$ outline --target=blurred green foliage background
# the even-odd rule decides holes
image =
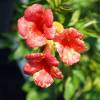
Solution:
[[[26,81],[22,88],[27,94],[26,96],[26,100],[100,100],[100,0],[22,0],[22,2],[16,1],[16,5],[12,20],[11,32],[2,35],[3,38],[0,41],[0,48],[4,48],[5,47],[10,48],[13,52],[9,55],[10,60],[19,60],[23,59],[24,55],[25,55],[32,52],[39,52],[39,48],[32,49],[28,48],[24,43],[22,38],[18,35],[17,30],[17,26],[16,28],[18,18],[22,16],[24,12],[25,8],[34,3],[38,3],[42,4],[46,7],[47,7],[51,8],[54,14],[54,20],[59,22],[63,24],[65,28],[70,27],[74,27],[78,29],[79,31],[85,35],[85,41],[87,45],[88,50],[83,54],[82,54],[80,62],[72,66],[68,66],[61,63],[60,64],[59,66],[63,72],[64,76],[64,80],[59,80],[55,79],[55,83],[50,87],[46,89],[42,89],[34,85],[31,78],[30,79]],[[63,68],[62,70],[62,66],[64,66]]]

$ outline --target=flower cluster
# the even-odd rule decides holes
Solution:
[[[86,49],[85,43],[84,43],[83,39],[83,35],[78,31],[74,28],[70,28],[64,29],[62,25],[58,22],[54,22],[53,19],[53,14],[51,9],[48,9],[39,4],[33,4],[33,5],[29,7],[25,10],[24,15],[23,17],[19,18],[18,23],[18,31],[19,33],[23,38],[28,46],[32,48],[38,47],[43,49],[44,50],[40,53],[34,53],[26,55],[25,57],[27,61],[27,62],[24,67],[24,73],[28,75],[33,76],[33,80],[35,83],[37,85],[43,88],[46,88],[50,86],[53,82],[53,78],[63,79],[63,75],[59,68],[58,69],[59,62],[56,58],[52,53],[54,51],[54,47],[57,52],[58,52],[59,56],[63,62],[63,63],[71,65],[78,62],[80,59],[80,53],[84,52]]]

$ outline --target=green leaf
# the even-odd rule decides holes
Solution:
[[[72,11],[72,9],[71,5],[67,4],[61,4],[63,5],[59,6],[59,9],[62,11],[66,11],[67,12]]]
[[[71,100],[71,99],[74,94],[76,89],[73,84],[72,82],[72,78],[70,77],[69,76],[65,83],[65,87],[64,96],[65,100]]]
[[[78,29],[83,29],[83,27],[85,23],[85,21],[83,20],[79,21],[78,21],[76,25],[75,23],[75,27]]]
[[[26,99],[27,100],[40,100],[39,97],[38,92],[37,94],[36,90],[32,90],[27,94]]]
[[[56,7],[57,7],[61,4],[61,0],[54,0],[55,2]]]
[[[84,83],[85,79],[83,72],[80,70],[73,70],[73,75],[75,75],[82,83],[83,81]]]
[[[100,73],[100,63],[98,63],[94,60],[92,59],[89,61],[91,62],[89,66],[89,68],[93,71],[98,72],[96,73]],[[98,57],[98,59],[99,59],[99,58]]]
[[[59,22],[63,24],[65,20],[65,16],[62,14],[57,12],[54,14],[56,14],[58,21],[61,21]]]
[[[23,85],[22,89],[23,91],[28,92],[32,89],[30,88],[32,88],[30,83],[28,82],[27,82]]]
[[[92,80],[88,77],[85,82],[83,89],[84,92],[90,91],[92,88]]]
[[[100,50],[100,38],[97,39],[96,47],[99,52]]]
[[[95,32],[91,32],[84,30],[80,30],[81,32],[87,36],[96,38],[100,38]]]
[[[75,88],[75,89],[79,88],[79,79],[74,75],[73,74],[72,80],[73,84]]]
[[[78,22],[80,15],[80,10],[76,10],[72,15],[71,22],[70,20],[69,26],[73,26],[74,25]]]
[[[93,83],[96,88],[96,89],[100,91],[100,76],[97,76],[94,81],[94,83]]]
[[[13,55],[14,60],[15,59],[18,59],[24,56],[29,53],[29,50],[27,48],[20,44],[20,45],[16,50]]]
[[[99,25],[97,23],[93,24],[93,25],[96,31],[100,33],[100,25]]]
[[[93,21],[90,21],[83,26],[85,28],[89,27],[89,26],[97,23],[96,20],[91,20]]]
[[[47,1],[53,10],[55,8],[54,1],[55,0],[47,0]]]

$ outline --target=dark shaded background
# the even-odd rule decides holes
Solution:
[[[23,76],[22,75],[20,71],[16,62],[17,61],[9,62],[8,57],[8,55],[12,52],[8,49],[0,49],[0,100],[25,100],[25,95],[21,89],[22,85],[24,82]],[[15,5],[15,0],[0,0],[0,34],[4,33],[3,34],[5,33],[3,32],[9,32],[10,26],[11,21]]]

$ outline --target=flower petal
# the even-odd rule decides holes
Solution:
[[[50,73],[52,76],[53,77],[60,79],[63,79],[63,75],[61,71],[58,69],[58,67],[53,66],[52,68],[51,66]]]
[[[66,38],[69,39],[73,39],[77,38],[82,39],[83,37],[83,36],[79,31],[74,28],[68,28],[70,29],[65,29],[63,33],[66,34]]]
[[[36,47],[40,47],[46,44],[47,43],[47,39],[41,34],[35,33],[34,34],[30,34],[30,36],[26,39],[26,43],[29,47],[33,48]]]
[[[71,65],[78,62],[80,59],[80,54],[75,51],[71,48],[64,48],[62,56],[62,59],[64,63]]]
[[[48,27],[44,25],[44,29],[43,27],[44,31],[44,34],[47,39],[53,39],[55,36],[56,31],[54,27],[53,26],[49,28]]]
[[[65,64],[67,64],[71,65],[78,62],[80,59],[80,54],[77,52],[72,48],[62,46],[61,44],[57,44],[56,47],[58,52],[60,56],[60,57]]]
[[[58,52],[60,57],[62,57],[63,52],[64,48],[64,46],[59,43],[55,42],[55,44],[57,51]]]
[[[29,64],[30,63],[26,63],[23,69],[25,74],[29,75],[33,75],[33,74],[41,69],[41,66],[38,66],[34,67]]]
[[[55,57],[50,54],[46,54],[45,57],[45,61],[47,62],[48,66],[58,66],[59,62],[56,58],[57,57]]]
[[[53,79],[51,75],[44,69],[40,70],[39,72],[37,72],[33,75],[33,79],[36,85],[41,86],[39,87],[45,88],[49,87],[53,82]]]
[[[59,34],[55,36],[53,40],[56,42],[62,43],[62,42],[65,38],[65,34],[63,33],[59,33]]]
[[[39,4],[32,4],[34,5],[30,6],[25,10],[24,15],[27,20],[31,21],[35,21],[37,24],[37,21],[40,21],[42,17],[41,15],[44,14],[44,10],[45,10],[43,6]]]
[[[86,52],[86,46],[84,42],[85,41],[83,41],[79,39],[75,39],[75,40],[70,42],[70,47],[74,49],[76,51],[80,53],[84,52],[85,50]]]
[[[51,27],[53,23],[53,14],[51,10],[52,9],[47,9],[46,11],[45,9],[44,19],[44,23],[45,23],[47,27]]]
[[[35,30],[36,29],[36,25],[32,22],[27,21],[24,17],[21,17],[18,21],[18,29],[19,33],[23,38],[27,38],[31,32],[32,34],[34,29]]]
[[[33,54],[29,54],[24,57],[28,60],[39,60],[43,58],[43,54],[41,53],[31,53]]]
[[[33,4],[32,6],[28,7],[25,11],[24,15],[27,20],[35,22],[35,23],[40,30],[42,30],[42,29],[44,22],[44,15],[45,9],[42,5],[38,4]]]
[[[36,65],[38,64],[39,65],[41,61],[44,57],[45,56],[41,53],[31,53],[33,54],[29,54],[24,57],[28,60],[28,61],[30,64],[38,66]]]

